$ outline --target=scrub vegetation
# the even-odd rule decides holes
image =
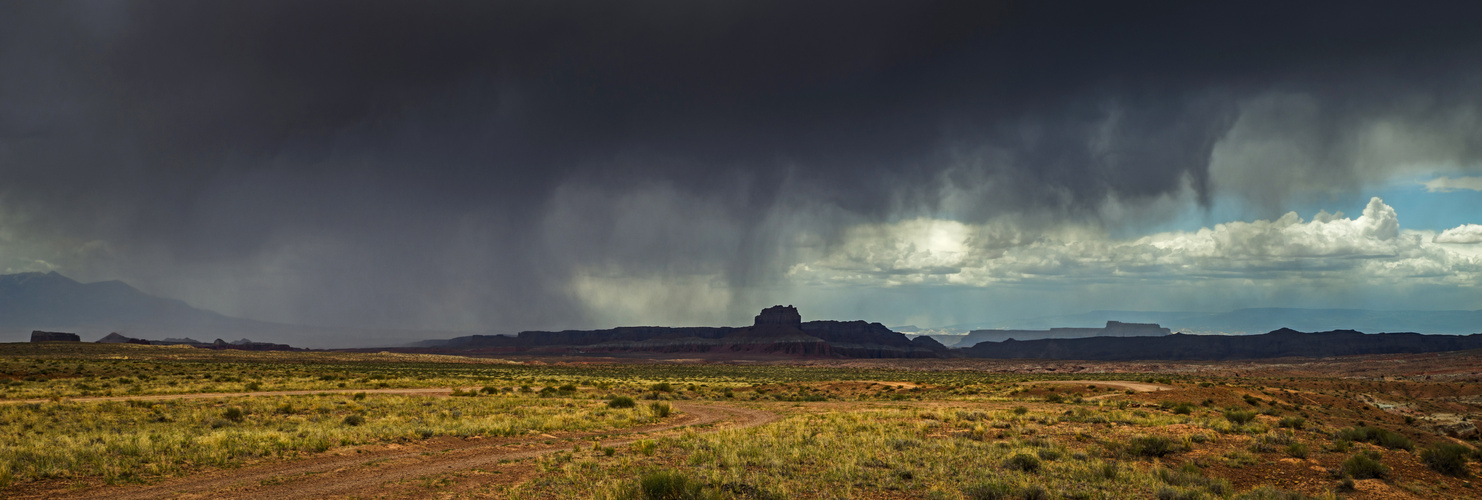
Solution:
[[[58,491],[165,482],[197,472],[312,459],[330,453],[444,440],[497,439],[517,444],[564,447],[499,464],[511,473],[459,471],[386,485],[407,496],[490,496],[500,498],[1169,498],[1328,498],[1353,492],[1431,498],[1482,497],[1469,480],[1478,473],[1477,443],[1420,426],[1414,411],[1437,403],[1456,409],[1482,392],[1475,384],[1372,381],[1310,377],[1228,377],[1215,374],[1118,373],[1053,375],[957,370],[665,363],[559,363],[377,353],[258,353],[138,346],[0,344],[0,485],[15,491]],[[605,444],[600,436],[667,422],[682,422],[694,404],[773,414],[770,421],[741,427],[712,422]]]

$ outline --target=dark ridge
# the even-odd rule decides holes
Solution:
[[[419,342],[406,349],[418,352],[502,354],[556,354],[583,355],[637,353],[689,353],[724,356],[758,355],[804,357],[881,358],[936,358],[949,356],[949,350],[932,339],[914,341],[880,324],[861,321],[818,321],[802,322],[796,307],[780,305],[762,310],[751,327],[622,327],[603,330],[546,332],[542,331],[525,331],[515,336],[475,335],[440,341]]]
[[[1177,334],[1161,337],[1101,337],[1070,339],[1049,339],[1026,341],[983,342],[954,352],[973,358],[1130,361],[1135,360],[1225,360],[1291,357],[1330,357],[1335,356],[1435,352],[1482,349],[1482,334],[1464,335],[1426,335],[1415,333],[1389,333],[1367,334],[1352,330],[1338,330],[1310,333],[1283,328],[1264,334],[1240,336],[1198,335]]]

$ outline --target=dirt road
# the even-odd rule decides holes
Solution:
[[[388,389],[338,389],[275,391],[200,393],[139,395],[125,396],[104,396],[62,397],[61,401],[89,402],[134,400],[138,401],[188,399],[202,399],[253,396],[280,396],[330,394],[350,394],[357,393],[380,394],[420,395],[447,396],[454,390],[450,388],[390,388]],[[0,400],[0,404],[9,403],[45,403],[53,400],[44,398],[35,399]],[[467,391],[477,391],[478,387],[461,388]]]
[[[711,424],[704,431],[759,426],[778,419],[774,413],[722,403],[694,402],[671,402],[683,415],[660,424],[598,433],[570,433],[499,439],[479,439],[439,438],[406,445],[375,445],[336,450],[308,459],[270,462],[254,466],[205,472],[148,486],[111,486],[80,490],[70,489],[19,492],[10,498],[68,498],[121,500],[171,498],[318,498],[358,496],[424,496],[426,492],[395,492],[408,481],[462,471],[488,472],[507,462],[573,449],[573,440],[589,451],[596,443],[609,448],[626,445],[638,440],[676,432],[683,428]],[[513,480],[523,475],[518,468],[500,479]]]

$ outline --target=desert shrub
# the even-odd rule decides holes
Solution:
[[[1467,467],[1468,457],[1473,453],[1469,447],[1454,443],[1444,443],[1425,450],[1421,453],[1422,461],[1430,468],[1442,474],[1459,477],[1464,477],[1470,475]]]
[[[289,415],[293,414],[297,411],[295,407],[289,402],[285,402],[278,404],[275,410],[276,413]]]
[[[1308,446],[1302,443],[1295,443],[1295,442],[1288,445],[1285,449],[1286,454],[1295,458],[1304,459],[1308,457],[1310,452]]]
[[[365,420],[363,416],[356,414],[352,414],[347,416],[342,420],[342,424],[349,426],[358,426],[364,424]]]
[[[1160,457],[1180,451],[1181,446],[1168,437],[1160,436],[1137,436],[1130,439],[1127,449],[1129,453],[1136,456],[1149,457]]]
[[[238,407],[231,407],[223,411],[222,418],[234,422],[241,422],[244,418],[244,413],[242,409]]]
[[[614,409],[631,408],[635,407],[636,403],[633,398],[626,396],[617,396],[608,401],[607,406]]]
[[[1336,485],[1336,490],[1340,492],[1351,492],[1356,491],[1356,485],[1354,480],[1350,477],[1342,477]]]
[[[1257,414],[1256,411],[1230,409],[1223,413],[1224,417],[1233,424],[1242,425],[1249,423],[1254,420]]]
[[[1303,493],[1294,491],[1284,490],[1268,486],[1262,486],[1234,496],[1232,500],[1308,500],[1314,498]]]
[[[1278,424],[1281,427],[1299,430],[1305,428],[1305,418],[1294,416],[1281,418]]]
[[[1017,415],[1023,415],[1027,413],[1028,409],[1022,406],[1017,406],[1012,409],[1013,413]]]
[[[708,498],[704,491],[704,485],[678,472],[666,471],[660,471],[643,475],[638,481],[638,497],[644,500],[687,500]]]
[[[662,382],[651,385],[651,390],[655,392],[673,392],[673,385],[667,382]]]
[[[359,400],[363,400],[367,397],[366,393],[362,392],[358,392],[353,394],[352,399],[359,401]]]
[[[1048,490],[1042,486],[1036,485],[1020,488],[1007,484],[992,482],[985,482],[961,489],[963,497],[969,500],[1047,500],[1052,497]]]
[[[1059,459],[1062,455],[1059,451],[1052,449],[1042,449],[1037,452],[1037,454],[1040,458],[1046,461],[1054,461]]]
[[[1164,486],[1155,491],[1154,498],[1158,500],[1202,500],[1206,498],[1204,494],[1198,491],[1182,491],[1172,487]]]
[[[574,385],[569,383],[559,386],[557,390],[564,393],[574,393],[579,389]]]
[[[656,402],[650,405],[649,408],[656,417],[663,418],[670,416],[672,409],[668,403]]]
[[[1019,498],[1019,493],[1018,489],[1011,485],[994,482],[986,482],[969,486],[962,489],[962,493],[965,498],[969,500],[1009,500]]]
[[[1395,449],[1413,450],[1414,444],[1409,438],[1401,434],[1384,429],[1364,426],[1347,428],[1338,431],[1334,437],[1338,440],[1344,440],[1356,442],[1367,442],[1382,446],[1386,448]]]
[[[487,394],[494,394],[499,392],[498,388],[491,386],[484,386],[478,391]]]
[[[1171,486],[1200,488],[1216,496],[1224,496],[1230,492],[1231,487],[1227,480],[1205,477],[1199,467],[1191,463],[1186,463],[1176,470],[1159,467],[1154,469],[1155,475],[1163,482]],[[1201,498],[1202,494],[1198,496],[1180,498]]]
[[[1041,462],[1038,457],[1025,453],[1020,453],[1006,459],[1003,464],[1006,469],[1032,473],[1038,471],[1041,466]]]
[[[1340,467],[1343,474],[1349,477],[1357,479],[1367,479],[1371,478],[1382,479],[1388,476],[1390,472],[1390,468],[1379,461],[1376,457],[1366,453],[1358,453],[1345,460]]]
[[[1190,415],[1195,407],[1192,403],[1183,402],[1173,406],[1172,411],[1174,414],[1183,415]]]
[[[1394,432],[1387,432],[1382,434],[1376,444],[1380,445],[1387,448],[1394,449],[1413,450],[1414,444],[1412,440],[1405,436]]]

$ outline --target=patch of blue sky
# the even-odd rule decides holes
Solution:
[[[1403,229],[1440,231],[1466,224],[1482,224],[1482,191],[1459,189],[1448,191],[1429,191],[1423,183],[1439,176],[1433,175],[1393,179],[1387,184],[1358,192],[1335,196],[1328,193],[1312,193],[1289,202],[1284,211],[1294,211],[1304,220],[1311,221],[1320,210],[1330,213],[1342,212],[1345,218],[1359,217],[1371,198],[1376,196],[1395,209]],[[1113,233],[1117,237],[1128,238],[1168,231],[1192,231],[1232,221],[1250,221],[1267,217],[1256,215],[1262,212],[1238,197],[1216,195],[1209,209],[1191,207],[1172,219],[1146,227],[1124,228]]]

